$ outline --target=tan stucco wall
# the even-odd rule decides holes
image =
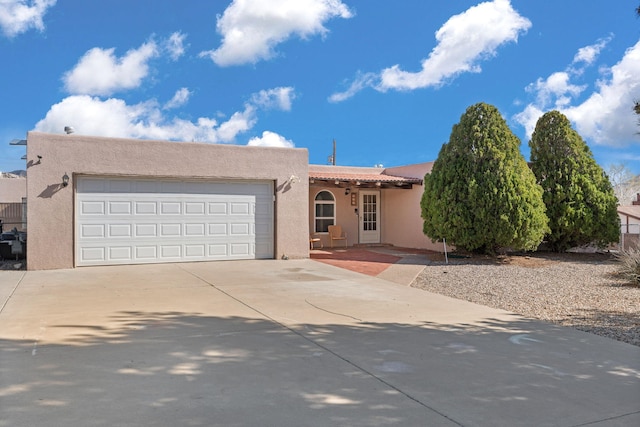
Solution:
[[[22,198],[26,196],[26,178],[0,178],[0,203],[17,203],[22,202]]]
[[[425,249],[442,252],[444,246],[440,243],[432,243],[430,238],[423,234],[423,221],[421,217],[420,201],[423,193],[423,185],[414,185],[411,190],[387,190],[384,194],[382,201],[384,209],[382,217],[383,222],[382,227],[384,242],[400,247]]]
[[[139,140],[51,134],[30,132],[27,137],[27,154],[28,180],[27,184],[29,241],[26,266],[31,270],[65,268],[72,268],[74,264],[74,198],[75,178],[79,175],[91,175],[215,180],[228,179],[273,180],[276,193],[275,212],[275,259],[285,254],[290,258],[307,258],[308,254],[308,155],[307,149],[295,149]],[[67,173],[71,178],[69,187],[61,187],[62,176]],[[292,185],[286,184],[292,175],[299,177],[300,181]],[[38,155],[43,156],[39,165],[34,161]]]
[[[423,234],[423,223],[420,204],[424,190],[424,186],[414,184],[412,190],[388,190],[385,194],[383,201],[385,212],[383,226],[385,241],[396,246],[402,247],[426,249],[443,252],[443,245],[439,243],[432,243],[430,238]],[[386,174],[412,178],[424,179],[425,174],[430,173],[434,162],[428,162],[384,169]]]

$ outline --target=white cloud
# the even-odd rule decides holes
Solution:
[[[114,54],[115,48],[106,49],[94,48],[85,53],[85,54],[71,71],[65,73],[63,80],[67,91],[72,94],[101,95],[109,95],[120,90],[136,88],[148,74],[149,70],[148,61],[158,55],[158,48],[155,42],[151,41],[129,51],[122,58],[117,58]]]
[[[268,131],[264,131],[261,137],[255,137],[250,139],[247,145],[251,146],[274,147],[279,147],[292,148],[296,146],[292,141],[288,140],[284,137],[276,133]]]
[[[263,90],[251,96],[251,104],[267,109],[268,108],[277,108],[284,111],[290,111],[292,102],[295,97],[294,90],[292,87],[279,87],[268,90]]]
[[[13,37],[24,32],[32,28],[42,31],[44,30],[43,18],[49,8],[56,4],[56,0],[2,0],[0,3],[0,27],[7,37]]]
[[[533,104],[528,104],[522,112],[519,113],[514,116],[515,121],[523,126],[525,129],[527,137],[530,138],[534,131],[538,120],[545,112],[537,106]]]
[[[170,58],[175,61],[181,57],[185,52],[184,40],[186,39],[186,35],[179,32],[174,32],[165,43],[165,48],[169,53]]]
[[[587,87],[584,85],[580,86],[571,84],[570,81],[571,76],[566,72],[556,72],[551,74],[548,78],[544,80],[540,78],[535,83],[528,86],[526,90],[536,94],[538,99],[538,103],[544,105],[548,103],[552,99],[556,99],[556,105],[559,106],[569,102],[571,96],[576,97]]]
[[[347,90],[343,92],[339,92],[332,94],[329,98],[329,102],[341,102],[346,100],[352,97],[356,94],[362,90],[367,87],[374,87],[376,82],[378,81],[378,75],[374,73],[358,73],[358,74]]]
[[[254,127],[258,120],[258,114],[261,109],[277,107],[283,109],[281,104],[271,105],[255,105],[250,102],[246,103],[243,110],[233,113],[228,120],[220,121],[210,117],[201,117],[193,122],[178,117],[165,115],[165,111],[157,102],[152,100],[129,106],[124,100],[115,98],[103,99],[86,95],[74,95],[66,98],[51,107],[44,118],[36,124],[35,129],[43,132],[60,133],[65,126],[73,126],[78,134],[99,136],[184,141],[195,141],[215,143],[233,143],[238,136]],[[177,97],[184,96],[184,88],[177,91]],[[276,88],[273,93],[281,93]]]
[[[171,100],[166,103],[163,107],[164,110],[177,108],[186,104],[188,101],[192,93],[186,88],[182,88],[177,90]]]
[[[410,90],[439,85],[463,72],[480,72],[479,60],[496,55],[496,49],[501,45],[507,42],[517,41],[518,35],[531,27],[531,22],[517,13],[512,7],[508,0],[496,0],[477,5],[458,15],[451,17],[436,33],[437,46],[433,49],[428,58],[422,62],[422,71],[415,73],[403,71],[396,65],[382,71],[380,89]]]
[[[557,79],[557,84],[546,84],[552,77],[563,73],[554,73],[546,80],[539,79],[537,83],[529,86],[528,90],[532,91],[536,97],[536,101],[526,106],[522,112],[514,116],[515,120],[525,127],[528,137],[530,137],[540,116],[550,109],[557,109],[568,117],[574,124],[579,134],[584,138],[603,145],[618,146],[640,141],[637,132],[637,118],[632,109],[634,102],[640,98],[640,40],[635,45],[628,49],[621,60],[611,68],[601,68],[601,80],[596,83],[595,90],[582,103],[575,99],[585,88],[570,84],[569,79],[580,75],[582,71],[573,73],[570,65],[569,72],[564,73],[569,78]],[[589,55],[585,56],[580,50],[575,58],[596,58]],[[581,88],[573,91],[568,88]]]
[[[609,37],[598,40],[595,44],[587,46],[580,48],[574,57],[573,62],[574,63],[584,62],[588,65],[592,64],[597,58],[601,52],[611,40],[613,36],[609,36]]]
[[[218,131],[219,138],[224,142],[232,142],[238,134],[246,132],[254,126],[257,121],[255,107],[247,104],[244,111],[234,113],[231,118],[219,126]]]
[[[335,17],[348,18],[353,16],[351,11],[339,0],[234,0],[217,21],[217,32],[222,35],[223,39],[221,46],[214,50],[202,52],[200,56],[210,57],[218,66],[226,66],[253,63],[273,57],[275,53],[275,46],[295,35],[305,38],[318,34],[323,35],[329,31],[323,26],[325,22]]]
[[[512,7],[509,0],[492,0],[494,1],[481,3],[460,14],[451,17],[435,34],[437,44],[430,53],[427,59],[422,60],[422,71],[414,72],[403,71],[398,64],[383,70],[378,75],[369,73],[359,75],[347,91],[332,95],[329,99],[335,102],[347,99],[369,85],[379,91],[396,90],[413,90],[427,87],[440,86],[461,73],[470,72],[477,73],[481,71],[479,64],[481,60],[495,56],[497,48],[508,42],[516,42],[520,33],[526,32],[532,25],[528,19],[518,14]]]

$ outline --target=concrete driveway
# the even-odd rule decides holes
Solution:
[[[640,426],[640,348],[582,332],[522,318],[517,315],[440,296],[310,260],[275,261],[271,260],[90,268],[50,271],[0,273],[0,426],[522,426]]]

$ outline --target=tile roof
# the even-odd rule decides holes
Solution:
[[[311,165],[309,167],[309,179],[329,181],[333,180],[353,182],[351,181],[370,182],[393,183],[421,184],[423,179],[411,177],[405,177],[387,174],[383,168],[367,168]]]

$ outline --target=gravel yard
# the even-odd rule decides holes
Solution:
[[[484,257],[460,258],[450,258],[446,265],[442,255],[430,255],[431,262],[410,286],[455,298],[514,312],[527,317],[535,318],[622,341],[640,347],[640,287],[632,285],[617,276],[615,259],[610,254],[562,254],[536,253],[528,255],[512,255],[495,258]]]

